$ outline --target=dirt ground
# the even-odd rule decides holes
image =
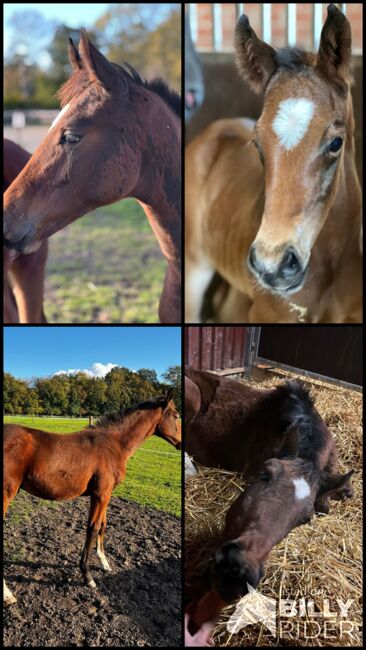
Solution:
[[[181,642],[181,524],[179,519],[169,514],[139,505],[120,498],[113,498],[109,506],[105,548],[106,555],[112,568],[112,574],[104,573],[95,552],[92,556],[91,571],[98,588],[94,589],[84,586],[79,568],[79,559],[84,542],[89,499],[80,498],[71,502],[51,503],[51,507],[21,491],[8,511],[6,522],[4,552],[4,571],[7,583],[18,599],[17,603],[3,611],[4,646],[70,647],[75,646],[179,646]]]

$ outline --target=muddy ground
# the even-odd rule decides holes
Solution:
[[[85,498],[49,505],[21,491],[16,498],[13,507],[9,509],[4,534],[4,570],[7,584],[18,599],[17,603],[4,610],[4,646],[17,646],[179,646],[181,642],[181,529],[180,520],[172,515],[119,498],[112,499],[108,511],[108,523],[105,542],[105,553],[113,570],[111,574],[104,573],[95,552],[92,556],[91,569],[97,588],[93,589],[84,586],[78,566],[85,535],[89,500]]]

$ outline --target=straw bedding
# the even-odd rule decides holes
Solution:
[[[339,457],[338,471],[343,473],[351,469],[356,470],[352,480],[354,497],[343,502],[331,501],[330,514],[316,515],[310,523],[296,528],[278,545],[272,550],[265,564],[265,573],[257,588],[260,593],[276,600],[277,606],[281,599],[296,601],[297,613],[292,619],[277,615],[276,624],[277,634],[275,638],[261,622],[245,627],[236,634],[229,634],[226,624],[235,609],[235,605],[227,606],[213,632],[213,638],[216,646],[361,646],[362,604],[361,538],[362,510],[362,393],[311,381],[311,387],[317,409],[334,436]],[[198,466],[198,475],[185,479],[185,530],[186,594],[187,600],[201,595],[207,588],[203,575],[210,555],[220,543],[219,535],[223,525],[226,511],[246,485],[240,474]],[[345,602],[352,599],[348,615],[342,618],[337,598]],[[283,381],[283,372],[281,377],[266,379],[252,385],[272,386]],[[305,598],[309,610],[299,616],[300,598]],[[337,615],[332,617],[325,615],[323,602],[329,600],[329,610]],[[321,615],[312,616],[310,599],[314,602],[313,610]]]

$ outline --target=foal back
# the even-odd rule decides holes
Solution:
[[[119,476],[118,464],[121,454],[116,441],[109,435],[87,430],[67,435],[56,434],[17,425],[6,425],[4,431],[4,481],[5,491],[11,499],[20,487],[35,496],[50,500],[60,500],[71,499],[81,495],[88,496],[98,490],[112,489]]]

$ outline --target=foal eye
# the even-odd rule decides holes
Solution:
[[[335,137],[330,143],[328,146],[328,151],[332,153],[337,153],[341,148],[343,143],[343,139],[340,137]]]
[[[76,144],[80,141],[81,137],[75,134],[71,133],[65,133],[61,135],[60,143],[62,144],[66,144],[64,143],[71,144]]]
[[[259,477],[260,475],[260,480],[265,481],[263,482],[268,482],[270,481],[270,477],[269,473],[265,471],[261,471]]]

